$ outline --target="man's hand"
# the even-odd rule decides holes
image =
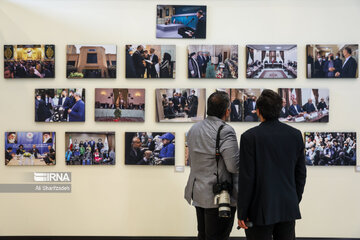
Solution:
[[[238,225],[239,227],[244,229],[248,229],[248,227],[246,225],[244,220],[238,220]]]

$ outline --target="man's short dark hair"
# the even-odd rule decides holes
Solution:
[[[282,99],[279,94],[269,89],[265,89],[260,96],[256,102],[256,105],[259,110],[260,113],[266,121],[278,119],[282,108]]]
[[[229,107],[230,103],[229,95],[225,92],[221,91],[216,91],[210,95],[207,101],[207,115],[210,116],[215,116],[221,119],[226,113],[226,111]]]
[[[200,13],[198,14],[203,15],[204,14],[202,10],[198,10],[197,13]]]
[[[352,52],[352,49],[349,47],[345,47],[345,49],[351,56]]]

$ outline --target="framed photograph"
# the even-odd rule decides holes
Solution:
[[[280,121],[291,122],[329,122],[329,90],[324,88],[320,89],[310,88],[280,88],[279,93],[283,100],[283,107],[280,113]]]
[[[217,91],[224,91],[229,94],[231,105],[230,104],[231,110],[230,117],[226,121],[235,122],[257,122],[259,121],[258,117],[256,113],[256,103],[257,99],[262,93],[263,89],[257,88],[248,88],[244,89],[241,88],[237,89],[217,89]]]
[[[156,89],[156,122],[195,122],[203,120],[205,118],[206,110],[206,89],[194,88],[195,89],[189,88],[169,88],[165,89]]]
[[[144,122],[145,118],[145,89],[137,89],[115,88],[95,88],[95,121],[116,122]]]
[[[126,45],[126,78],[175,78],[176,62],[176,45]]]
[[[117,64],[117,49],[116,45],[66,45],[66,77],[75,79],[90,78],[116,78]]]
[[[188,45],[188,78],[231,78],[238,79],[238,45]]]
[[[66,165],[115,165],[116,156],[115,151],[115,132],[65,132],[65,147],[66,145],[65,159]]]
[[[175,132],[125,132],[125,165],[175,165]]]
[[[157,5],[156,37],[159,38],[185,38],[206,39],[206,23],[207,15],[206,6],[182,5]]]
[[[306,68],[307,72],[307,78],[358,78],[358,60],[359,50],[358,44],[315,44],[306,46],[307,62]]]
[[[286,79],[297,78],[297,45],[275,45],[270,44],[266,45],[246,45],[246,64],[247,62],[246,76],[247,78],[268,79]]]
[[[306,165],[313,166],[356,166],[356,132],[304,132],[305,139]]]
[[[55,132],[5,132],[5,165],[10,166],[47,166],[56,164],[56,152],[55,150],[56,136]]]
[[[55,78],[55,45],[44,45],[37,44],[33,45],[4,45],[4,78],[8,79],[11,78]]]
[[[68,89],[60,88],[55,89],[35,89],[35,122],[85,122],[85,89],[81,88],[72,88]]]

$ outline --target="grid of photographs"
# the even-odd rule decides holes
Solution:
[[[104,88],[96,88],[95,91],[95,121],[112,122],[144,122],[145,118],[145,89],[138,89]]]
[[[207,17],[206,6],[179,5],[158,5],[157,8],[156,36],[158,38],[185,38],[206,39],[206,19]]]
[[[176,62],[176,45],[126,45],[126,78],[175,78]]]
[[[65,159],[66,165],[115,165],[116,156],[115,151],[115,132],[65,132],[65,146],[67,146],[67,149],[65,153]]]
[[[35,89],[35,122],[85,122],[85,89],[81,88],[65,89],[57,88],[59,89]]]
[[[55,78],[55,45],[4,45],[4,78]]]
[[[304,132],[305,140],[306,164],[310,166],[356,166],[356,132]]]
[[[358,48],[359,48],[357,44],[347,44],[343,45],[327,44],[319,44],[315,45],[306,45],[307,61],[307,78],[358,78],[358,61],[359,57]]]
[[[56,136],[55,132],[5,132],[5,165],[10,166],[47,166],[56,164],[56,155],[55,146],[56,140],[55,136]]]
[[[117,56],[117,50],[116,45],[67,45],[66,50],[66,77],[75,79],[90,78],[116,78]]]
[[[156,122],[195,122],[203,120],[205,117],[206,111],[205,101],[206,103],[206,90],[198,88],[192,89],[183,89],[170,88],[166,89],[156,89]]]
[[[125,165],[175,165],[175,132],[125,132]]]
[[[189,45],[188,48],[188,78],[231,78],[238,79],[238,45]]]
[[[287,122],[329,122],[329,89],[295,88],[280,88],[279,93],[283,100],[283,107],[280,113],[280,121]]]
[[[246,62],[247,66],[246,71],[246,78],[269,79],[286,79],[297,78],[297,45],[246,45]]]

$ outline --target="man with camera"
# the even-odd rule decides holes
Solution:
[[[244,228],[248,240],[266,240],[270,239],[279,240],[290,240],[295,239],[295,220],[301,218],[299,207],[305,185],[306,173],[304,150],[304,144],[301,132],[294,128],[278,121],[279,115],[282,108],[282,99],[276,92],[267,89],[263,91],[256,104],[256,112],[262,123],[258,126],[250,129],[242,134],[240,142],[239,182],[238,205],[238,223],[239,227]]]
[[[234,129],[225,123],[230,114],[230,101],[227,93],[219,91],[211,94],[207,101],[207,113],[208,117],[204,120],[193,125],[189,131],[187,136],[187,140],[191,170],[187,185],[185,189],[185,199],[196,208],[196,212],[198,225],[198,240],[228,240],[233,224],[236,207],[237,187],[237,177],[239,160],[237,139]]]

